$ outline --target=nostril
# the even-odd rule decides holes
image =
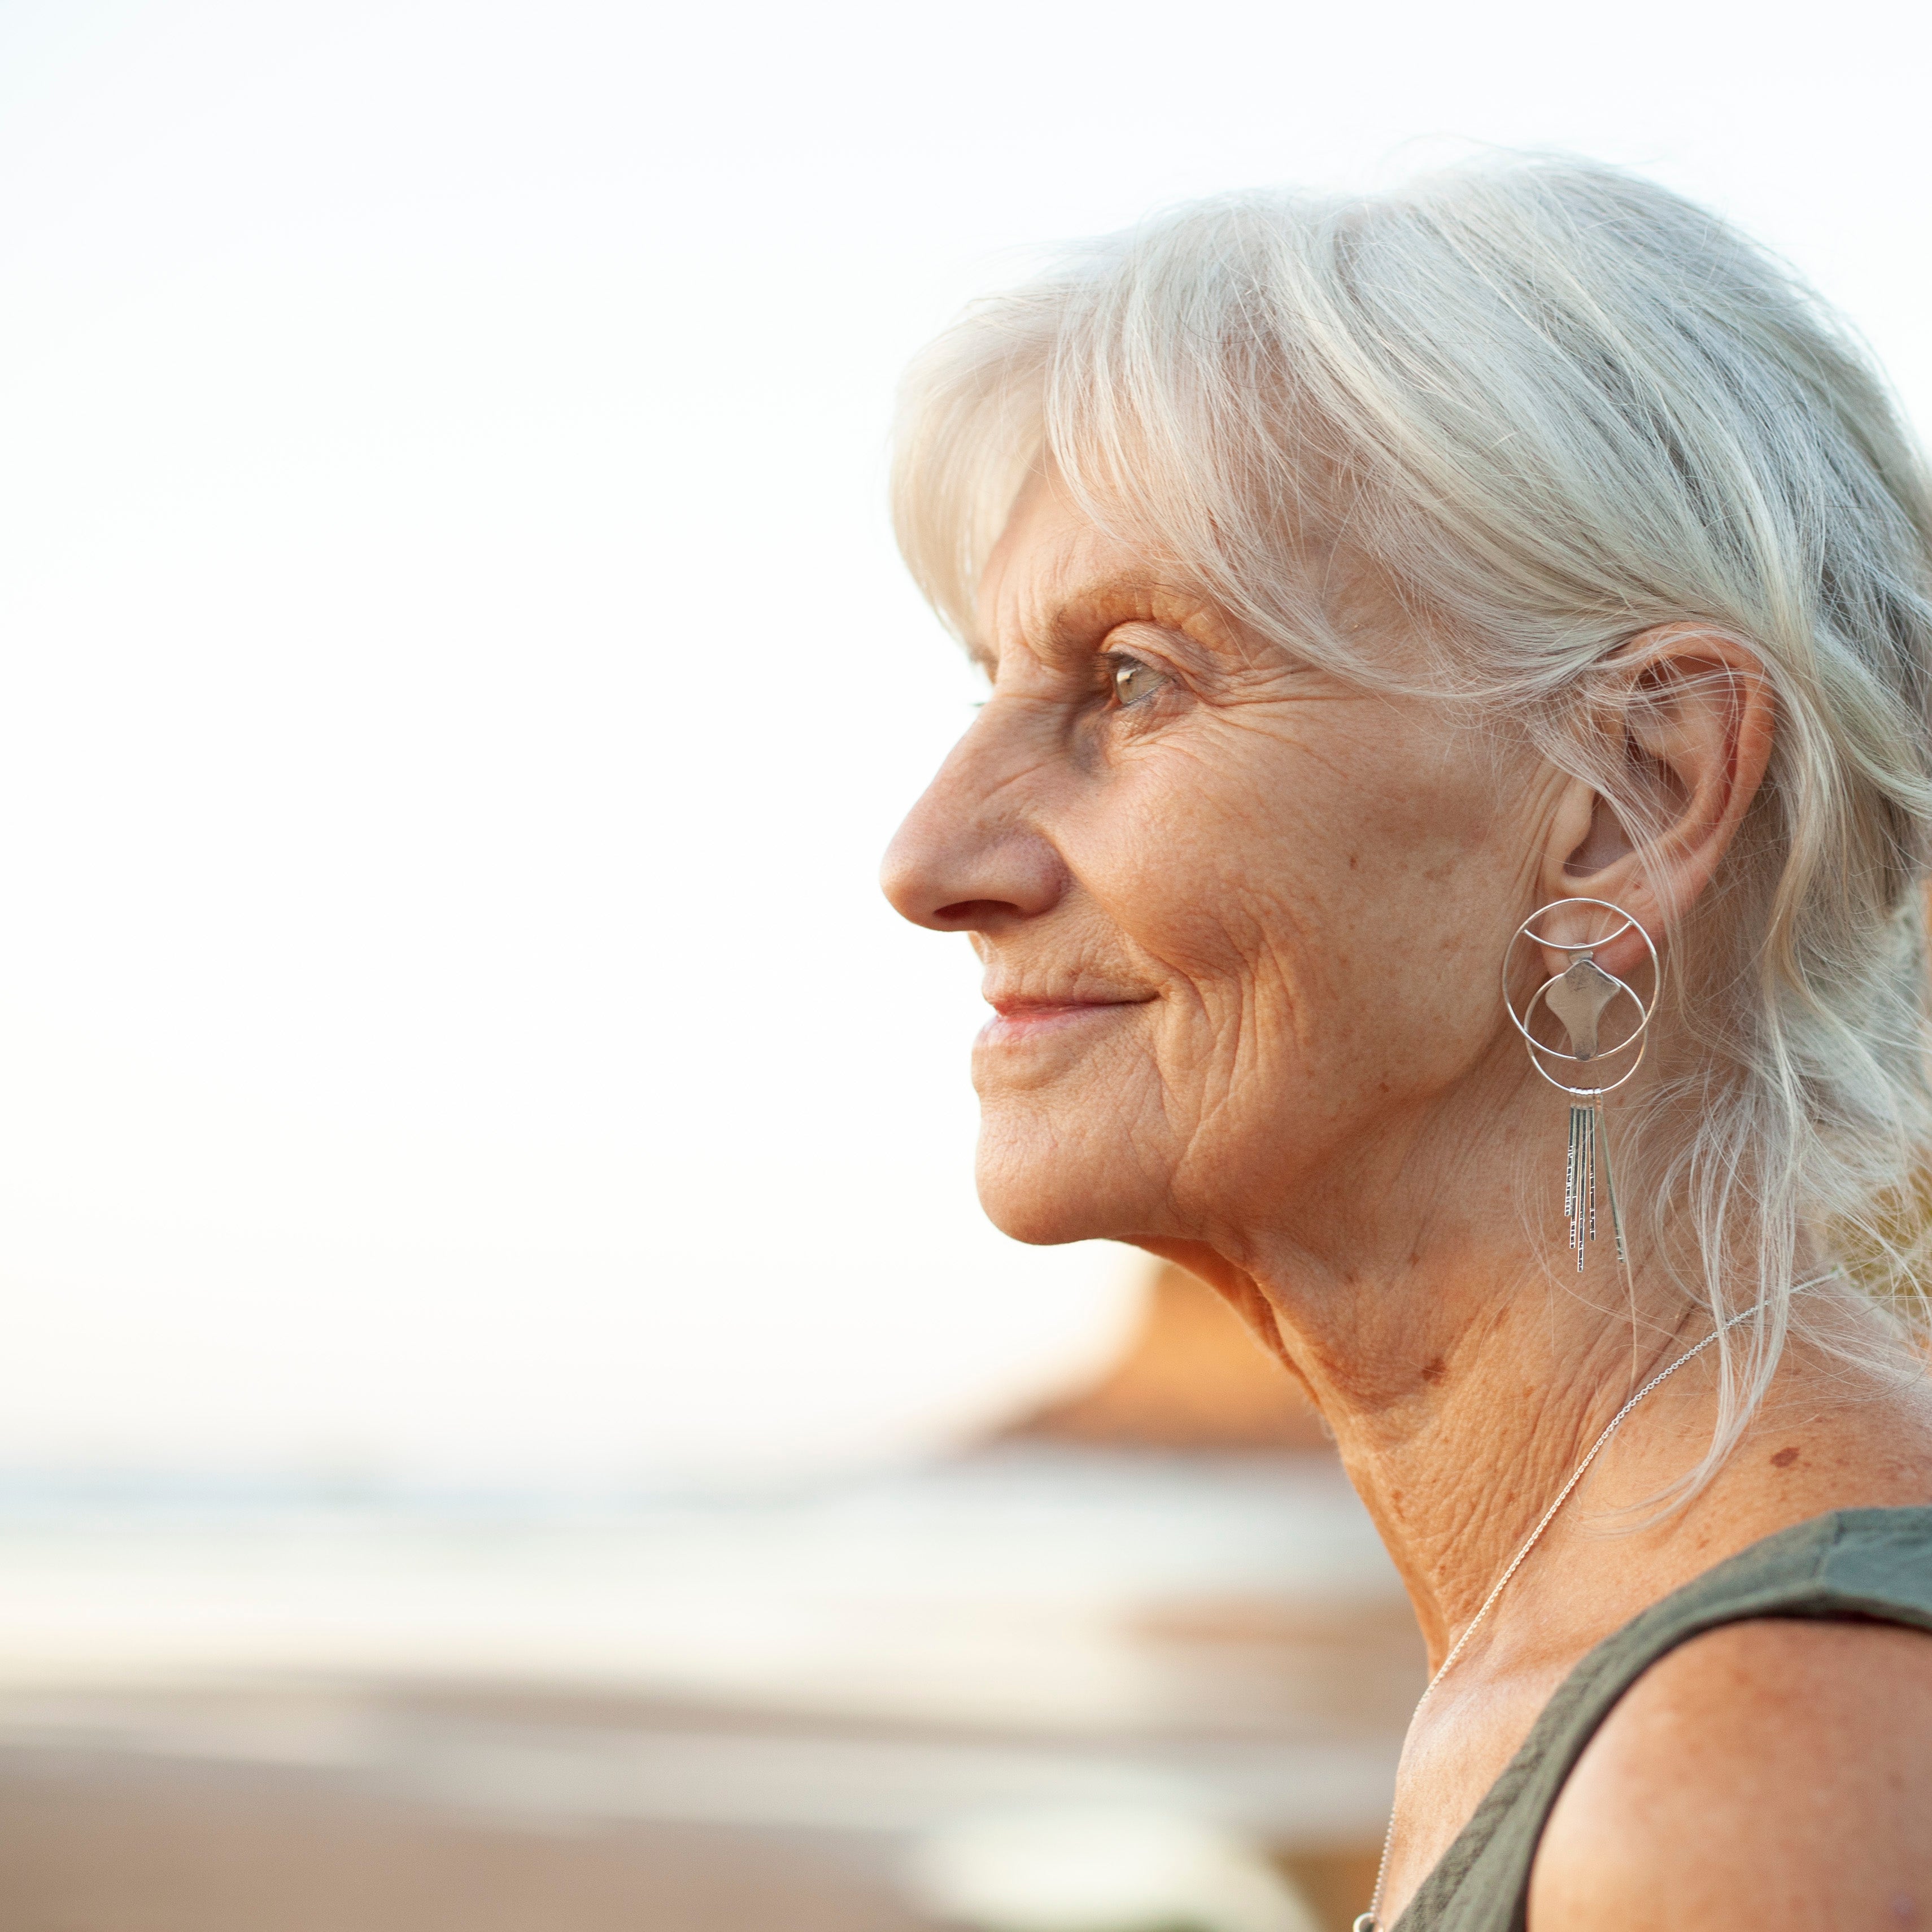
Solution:
[[[931,916],[934,924],[958,929],[982,930],[1004,918],[1016,916],[1018,908],[1008,902],[986,899],[975,899],[956,902],[936,909]]]

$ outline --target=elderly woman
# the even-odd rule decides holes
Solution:
[[[1916,1315],[1928,1140],[1922,880],[1932,823],[1932,500],[1910,438],[1856,342],[1784,268],[1717,219],[1646,183],[1584,164],[1506,162],[1360,200],[1257,194],[1205,203],[1069,254],[1036,281],[974,309],[920,362],[908,386],[896,498],[910,568],[989,676],[992,695],[894,842],[886,886],[908,919],[971,937],[993,1012],[975,1048],[983,1202],[1022,1240],[1121,1240],[1186,1265],[1228,1298],[1318,1403],[1407,1586],[1437,1670],[1407,1738],[1381,1876],[1361,1926],[1425,1932],[1932,1928],[1932,1425]]]

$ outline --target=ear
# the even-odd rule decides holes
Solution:
[[[1569,782],[1552,816],[1540,882],[1546,902],[1574,896],[1602,899],[1622,908],[1660,942],[1710,884],[1764,779],[1774,737],[1776,709],[1768,679],[1756,654],[1735,640],[1691,626],[1677,624],[1641,634],[1603,662],[1610,682],[1595,715],[1605,766],[1620,770],[1632,824],[1586,779]],[[1640,938],[1630,932],[1600,950],[1600,963],[1618,977],[1627,977],[1646,957]],[[1564,956],[1552,955],[1551,970],[1561,970]]]

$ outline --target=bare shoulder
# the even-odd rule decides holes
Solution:
[[[1728,1626],[1689,1642],[1652,1666],[1623,1698],[1584,1752],[1550,1818],[1532,1877],[1530,1932],[1633,1932],[1696,1924],[1776,1932],[1932,1930],[1932,1634],[1882,1624],[1764,1620]]]

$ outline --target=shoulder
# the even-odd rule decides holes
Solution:
[[[1631,1932],[1696,1924],[1788,1932],[1843,1926],[1932,1930],[1932,1635],[1892,1624],[1764,1619],[1727,1626],[1688,1642],[1652,1666],[1623,1697],[1585,1750],[1552,1813],[1532,1875],[1529,1932]]]

